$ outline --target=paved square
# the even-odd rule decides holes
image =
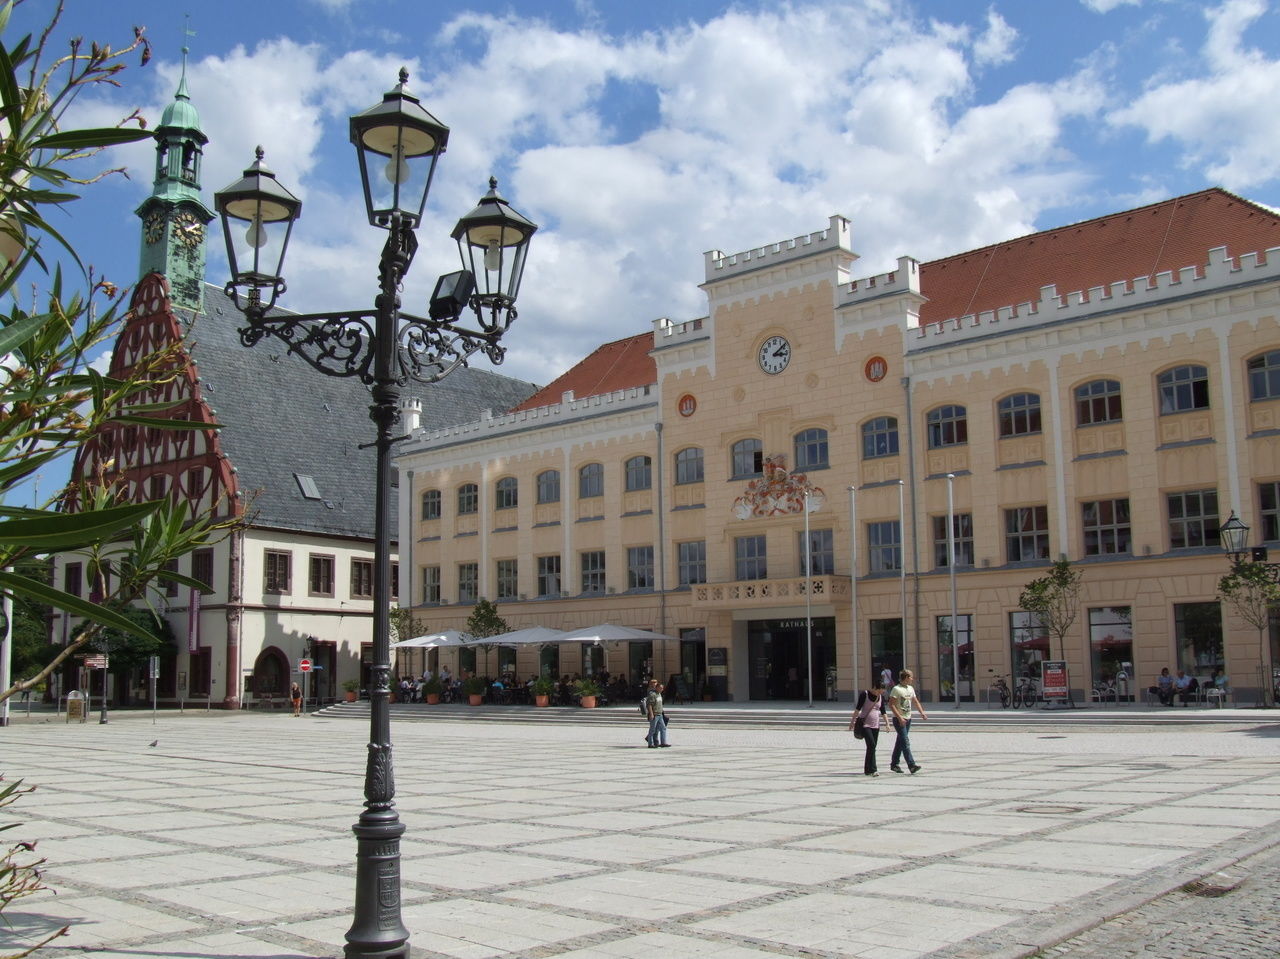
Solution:
[[[912,738],[923,772],[867,779],[844,712],[832,710],[830,730],[672,726],[673,750],[645,750],[640,723],[476,721],[461,709],[395,725],[397,804],[407,831],[402,843],[402,911],[416,959],[564,957],[760,959],[766,956],[897,959],[1026,954],[1041,935],[1164,892],[1275,842],[1280,813],[1280,725],[1257,713],[1220,726],[1167,720],[1149,726],[1022,725],[921,723]],[[202,714],[117,717],[108,726],[30,722],[0,730],[1,773],[37,786],[7,817],[24,823],[5,838],[37,840],[54,894],[43,893],[10,906],[11,929],[0,928],[0,954],[67,923],[72,928],[47,955],[291,958],[340,956],[353,907],[355,842],[349,830],[360,811],[368,723],[322,717]]]

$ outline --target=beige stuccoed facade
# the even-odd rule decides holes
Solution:
[[[650,374],[632,388],[553,402],[447,431],[414,430],[399,456],[402,586],[423,629],[461,628],[478,596],[493,599],[512,628],[622,623],[681,637],[681,641],[607,648],[611,672],[681,674],[691,691],[735,699],[806,698],[806,650],[811,647],[814,698],[848,697],[875,672],[909,666],[924,699],[952,698],[957,660],[960,697],[985,701],[994,676],[1040,675],[1042,659],[1065,659],[1074,698],[1142,696],[1163,666],[1206,678],[1221,666],[1238,702],[1254,702],[1278,658],[1274,633],[1263,640],[1216,597],[1217,581],[1228,569],[1216,532],[1233,509],[1253,528],[1252,541],[1276,540],[1280,399],[1267,385],[1280,358],[1280,256],[1226,256],[1209,248],[1185,270],[1152,278],[1118,275],[1088,291],[1045,289],[1037,302],[922,324],[921,264],[904,256],[889,275],[859,277],[847,219],[833,215],[824,231],[735,255],[706,253],[707,316],[686,323],[654,322]],[[1061,649],[1019,609],[1019,593],[1062,554],[1084,574],[1078,617]],[[565,646],[559,657],[532,646],[501,655],[519,677],[588,669],[582,646]],[[805,578],[806,482],[813,578]],[[953,607],[959,624],[959,651],[949,645]],[[947,557],[956,548],[954,594]],[[956,542],[946,535],[949,498]]]

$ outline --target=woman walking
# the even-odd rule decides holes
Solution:
[[[878,777],[876,750],[881,723],[885,710],[882,681],[877,679],[869,690],[860,691],[856,707],[849,724],[849,729],[853,730],[860,724],[863,733],[862,737],[865,745],[864,775]]]

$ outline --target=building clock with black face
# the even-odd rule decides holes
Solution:
[[[192,214],[188,212],[179,213],[174,222],[174,233],[177,240],[189,248],[197,246],[204,240],[204,225]]]
[[[167,219],[162,211],[153,211],[144,219],[144,239],[149,244],[153,244],[163,238],[167,224]]]
[[[791,358],[791,346],[788,340],[780,335],[774,335],[766,339],[760,347],[758,354],[758,364],[762,371],[769,375],[779,374],[787,368]]]

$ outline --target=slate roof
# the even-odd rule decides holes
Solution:
[[[191,325],[191,314],[179,314],[188,327],[188,338],[205,402],[216,412],[223,450],[236,470],[242,492],[257,491],[255,526],[371,539],[374,521],[374,450],[357,448],[374,440],[374,426],[369,417],[370,392],[357,379],[325,376],[268,337],[249,349],[241,345],[238,332],[244,318],[219,287],[204,284],[204,310]],[[535,392],[537,385],[483,370],[461,368],[436,385],[409,382],[403,393],[423,400],[423,425],[446,426],[479,420],[485,410],[503,413]],[[294,473],[312,476],[321,499],[304,497]]]
[[[1230,257],[1280,247],[1280,217],[1270,210],[1216,187],[1154,204],[1036,233],[925,263],[920,265],[921,291],[929,300],[921,308],[921,322],[936,323],[957,317],[1040,300],[1040,287],[1055,284],[1060,295],[1192,266],[1203,268],[1211,248],[1225,246]],[[572,391],[579,398],[657,383],[656,365],[649,353],[653,343],[651,332],[604,345],[520,405],[521,410],[560,402],[563,392]]]

